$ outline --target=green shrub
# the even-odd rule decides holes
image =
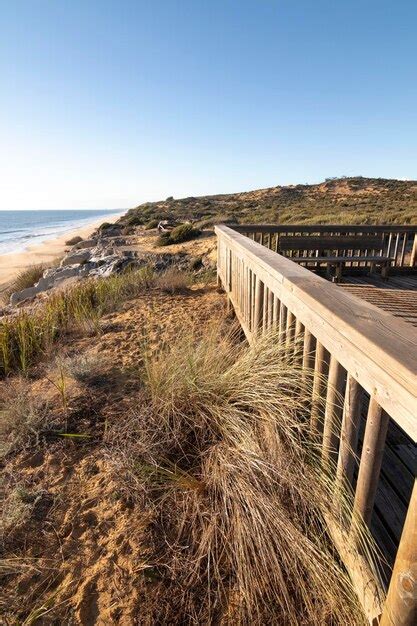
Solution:
[[[142,216],[141,217],[138,213],[134,213],[136,214],[127,215],[125,221],[124,219],[125,224],[129,225],[130,226],[139,226],[144,224],[144,220]]]
[[[198,222],[198,228],[206,228],[214,226],[216,224],[236,224],[240,221],[233,215],[227,215],[219,214],[218,216],[214,215],[206,218]]]
[[[103,222],[98,229],[99,234],[100,233],[104,233],[102,232],[109,230],[113,228],[114,224],[106,222]]]
[[[193,227],[192,224],[186,223],[188,224],[183,224],[176,227],[171,231],[163,234],[158,238],[157,245],[163,246],[175,244],[190,240],[198,237],[202,232],[198,229]]]
[[[158,225],[160,220],[156,219],[152,219],[145,225],[145,229],[148,230],[154,229],[157,228]]]

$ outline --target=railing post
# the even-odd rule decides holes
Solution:
[[[291,354],[294,349],[294,344],[295,324],[296,320],[294,315],[291,311],[287,309],[287,314],[285,334],[285,353],[286,359],[290,359]]]
[[[310,331],[306,328],[305,330],[303,352],[303,370],[311,374],[314,366],[315,356],[315,345],[316,341],[315,338]]]
[[[328,374],[329,366],[329,354],[322,344],[318,340],[316,343],[316,348],[314,372],[312,397],[311,414],[311,430],[316,433],[321,433],[323,428],[323,423],[325,399],[325,393],[327,381],[326,378]]]
[[[414,485],[400,542],[395,561],[388,592],[381,619],[380,626],[415,626],[417,622],[417,479],[415,479]]]
[[[417,232],[414,236],[414,240],[411,255],[410,262],[410,266],[413,267],[417,265]]]
[[[354,504],[354,514],[359,514],[367,526],[370,526],[376,491],[378,484],[389,421],[389,417],[374,398],[371,398],[367,416],[366,425],[356,490]]]
[[[263,312],[264,290],[264,285],[262,281],[256,276],[255,293],[255,300],[254,323],[254,334],[258,334],[261,328],[263,317]]]
[[[331,355],[330,363],[328,384],[325,410],[323,440],[322,457],[325,464],[337,460],[337,445],[339,437],[343,407],[342,394],[345,381],[345,373],[343,368],[335,357]]]
[[[347,378],[342,423],[337,471],[337,481],[339,486],[350,485],[352,484],[355,462],[355,457],[357,450],[358,439],[363,393],[363,389],[355,379],[349,374]]]

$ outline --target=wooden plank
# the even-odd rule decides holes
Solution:
[[[373,236],[358,234],[356,236],[336,235],[332,237],[320,236],[281,236],[279,247],[281,251],[292,250],[363,250],[381,247],[382,236]]]
[[[382,225],[351,225],[341,224],[317,225],[295,224],[234,224],[229,227],[239,233],[280,233],[352,233],[396,233],[400,232],[417,233],[417,224],[409,225],[388,224]],[[224,225],[220,225],[219,228],[223,228]]]
[[[315,347],[316,341],[314,336],[309,330],[305,329],[304,339],[303,356],[303,369],[307,372],[312,372],[314,367],[315,357]]]
[[[254,332],[258,332],[261,326],[263,318],[263,310],[264,288],[264,283],[256,276],[255,297],[254,325]]]
[[[304,327],[301,322],[297,318],[295,327],[294,346],[294,352],[293,356],[295,364],[301,365],[303,358],[303,347],[304,331]]]
[[[300,257],[291,257],[292,260],[297,263],[312,263],[310,262],[321,263],[339,262],[346,263],[373,262],[388,262],[394,259],[386,256],[376,255],[372,256],[364,255],[350,255],[348,256],[334,256]]]
[[[225,226],[216,226],[216,233],[224,239],[229,247],[240,250],[252,270],[269,285],[276,297],[296,315],[307,329],[311,331],[329,352],[336,354],[342,366],[354,376],[360,383],[416,442],[417,438],[417,422],[415,418],[415,411],[417,380],[417,363],[415,357],[417,350],[417,332],[406,323],[398,319],[394,321],[391,315],[347,293],[341,293],[337,287],[289,260],[263,247]]]
[[[295,316],[289,309],[287,312],[286,326],[285,333],[286,331],[285,338],[285,350],[286,358],[290,358],[291,353],[293,352],[294,346],[295,322]]]
[[[415,234],[414,237],[412,250],[410,260],[410,266],[413,267],[417,265],[417,234]]]
[[[354,588],[364,610],[370,624],[374,625],[377,619],[381,614],[384,594],[383,587],[376,572],[373,569],[365,557],[357,550],[356,545],[348,534],[341,529],[339,524],[334,521],[331,516],[325,514],[325,520],[332,539],[347,570],[351,579]]]

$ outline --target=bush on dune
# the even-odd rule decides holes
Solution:
[[[170,231],[159,236],[157,241],[157,245],[164,246],[181,243],[198,237],[202,232],[198,229],[193,227],[192,224],[186,223],[188,224],[182,224],[174,228]]]
[[[285,348],[276,335],[267,335],[254,347],[249,348],[217,324],[211,328],[186,330],[167,348],[145,358],[144,391],[139,410],[108,430],[108,453],[119,482],[123,480],[128,497],[136,499],[153,512],[153,534],[158,549],[148,557],[149,567],[159,568],[162,577],[176,582],[160,592],[156,618],[169,623],[192,623],[283,624],[339,624],[355,626],[366,623],[347,575],[336,558],[330,541],[324,532],[324,513],[337,516],[331,483],[323,472],[313,445],[309,443],[306,400],[311,397],[310,384],[299,367],[284,361]]]
[[[160,220],[156,219],[151,219],[153,220],[148,221],[145,226],[145,230],[149,230],[157,228],[158,225]]]
[[[65,245],[70,246],[71,246],[75,245],[83,241],[83,238],[79,236],[75,236],[65,242]]]

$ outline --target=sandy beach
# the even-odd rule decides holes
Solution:
[[[21,271],[31,265],[42,263],[46,265],[53,262],[58,257],[62,256],[67,248],[65,242],[75,236],[79,236],[85,239],[89,237],[102,223],[106,222],[113,223],[119,219],[122,213],[117,213],[103,216],[87,225],[68,231],[56,238],[47,240],[39,244],[29,246],[23,251],[0,255],[0,292],[4,289],[7,284]]]

